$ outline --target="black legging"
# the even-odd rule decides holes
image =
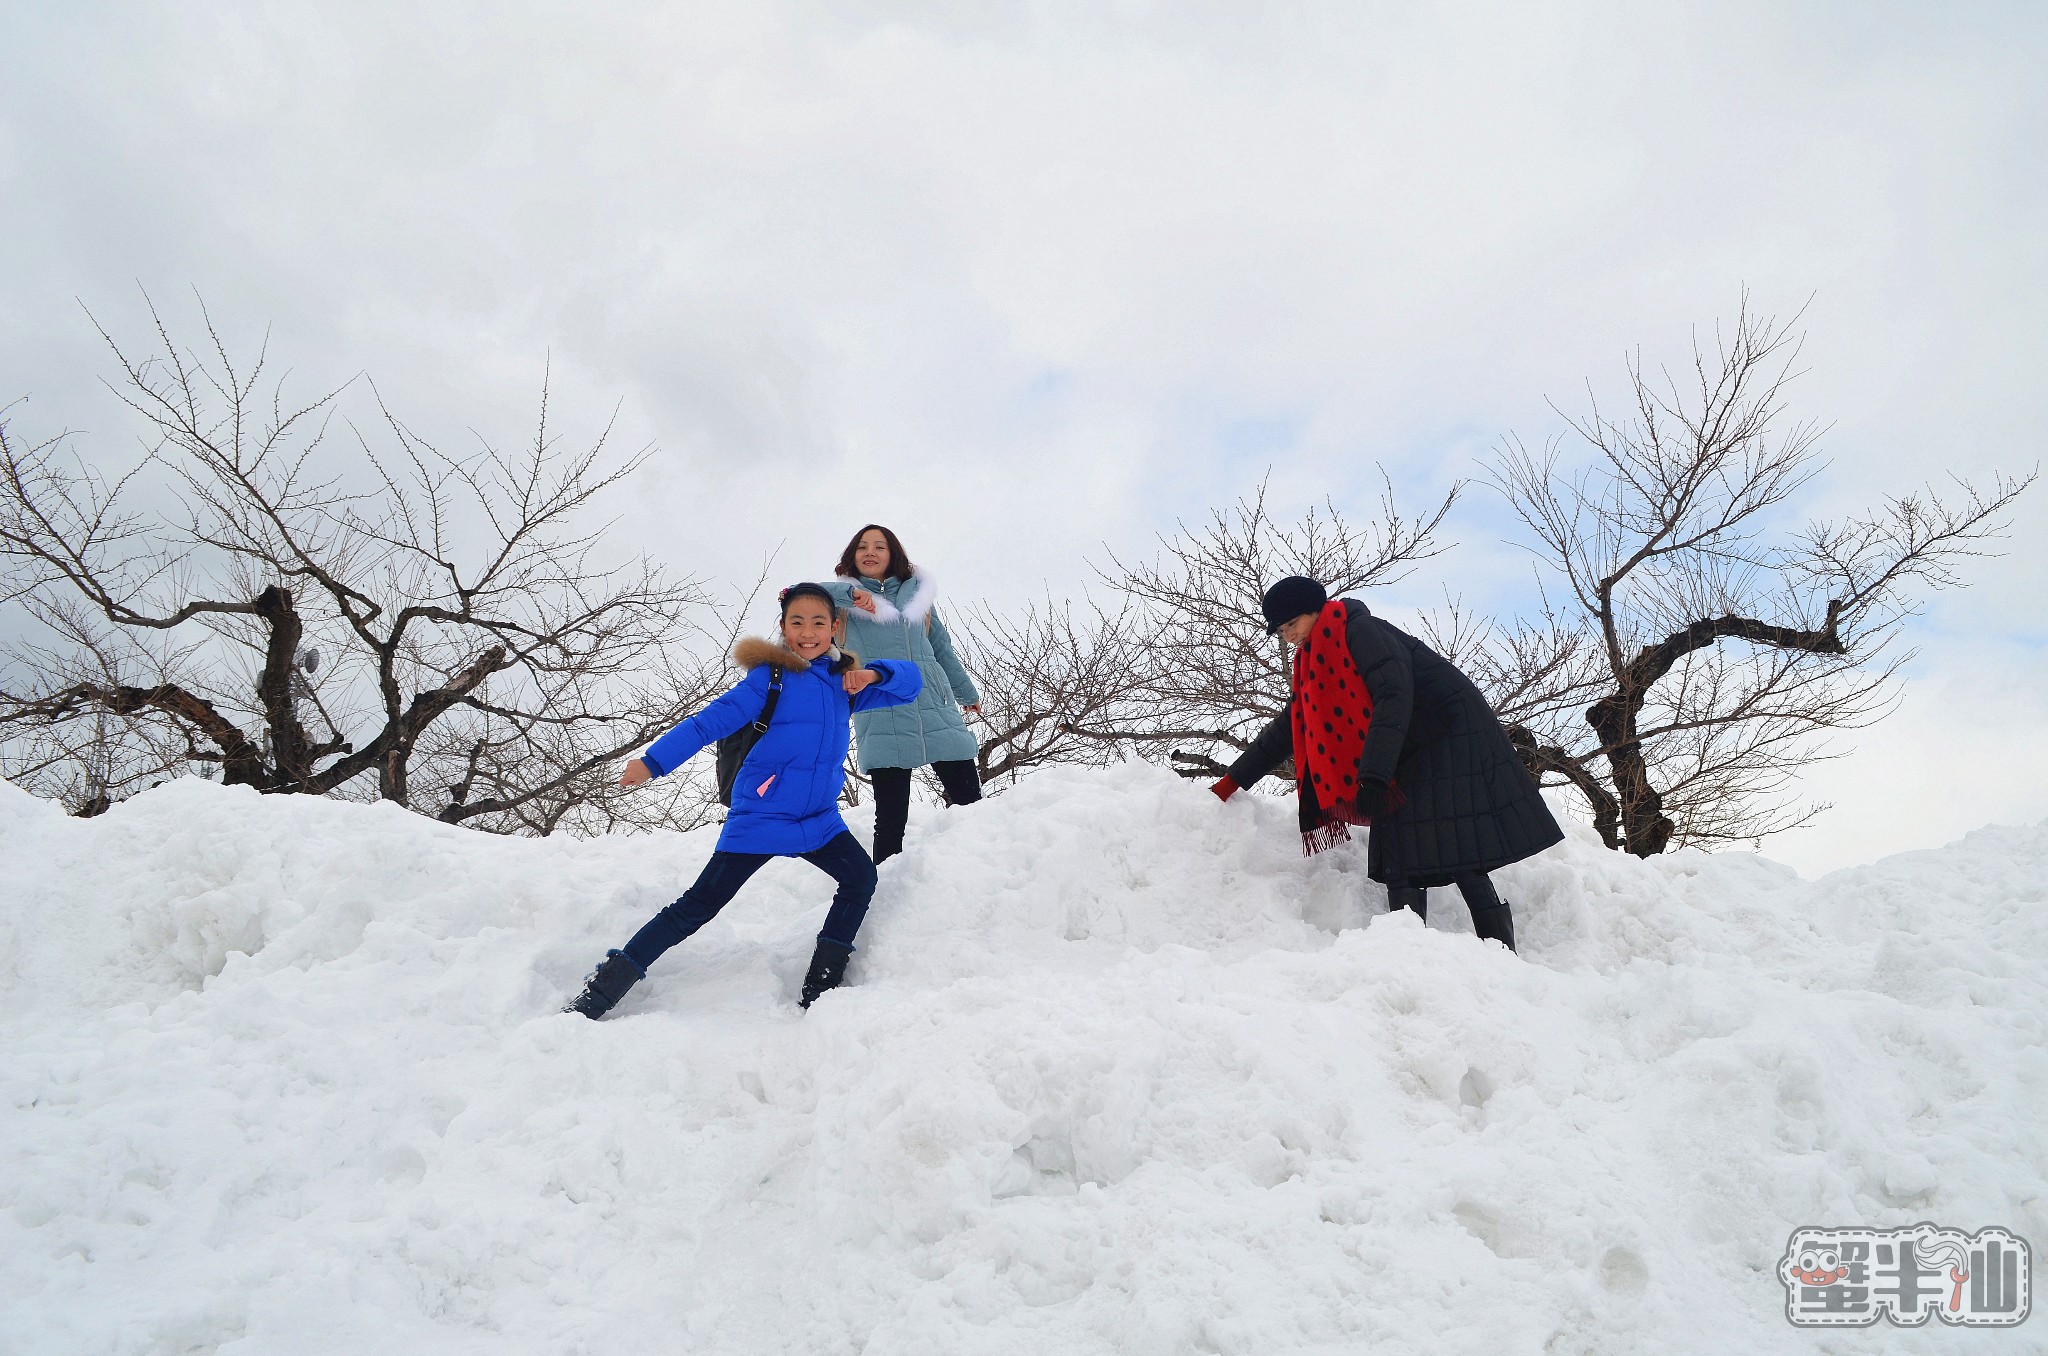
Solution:
[[[1510,950],[1515,950],[1512,917],[1509,905],[1500,899],[1488,875],[1480,871],[1455,876],[1454,881],[1470,911],[1476,934],[1483,939],[1501,940]],[[1390,908],[1408,908],[1427,920],[1426,888],[1418,886],[1389,886],[1387,890]]]
[[[913,768],[875,768],[870,773],[875,795],[875,833],[873,859],[878,864],[901,852],[907,820]],[[975,763],[969,760],[938,761],[931,765],[942,783],[947,803],[955,806],[975,803],[983,797]]]

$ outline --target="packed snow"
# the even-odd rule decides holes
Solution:
[[[668,955],[605,1023],[557,1013],[593,963],[692,880],[716,831],[583,841],[495,839],[400,811],[175,782],[82,822],[0,783],[0,1346],[6,1353],[1272,1353],[1301,1352],[1565,1353],[2035,1350],[2048,1331],[1800,1330],[1787,1324],[1775,1263],[1797,1225],[1995,1224],[2047,1244],[2048,825],[1998,829],[1813,881],[1745,852],[1635,860],[1575,836],[1497,877],[1515,909],[1521,956],[1475,939],[1454,891],[1435,891],[1427,928],[1365,880],[1363,844],[1303,859],[1290,802],[1244,795],[1227,804],[1156,768],[1047,771],[980,805],[914,818],[907,853],[887,864],[848,984],[802,1014],[793,1001],[831,885],[802,862],[773,862],[709,928]]]

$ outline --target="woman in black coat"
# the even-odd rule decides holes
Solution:
[[[1268,589],[1263,605],[1268,631],[1296,646],[1310,645],[1319,620],[1341,625],[1344,651],[1371,701],[1352,796],[1349,772],[1324,808],[1307,776],[1300,777],[1304,828],[1315,822],[1371,824],[1367,874],[1388,888],[1390,905],[1426,914],[1426,888],[1455,883],[1469,906],[1478,935],[1514,946],[1511,910],[1497,895],[1487,873],[1558,843],[1564,836],[1485,699],[1469,678],[1415,637],[1372,615],[1362,602],[1347,598],[1333,609],[1321,584],[1296,575]],[[1304,700],[1301,663],[1289,711],[1269,725],[1213,788],[1222,799],[1266,776],[1294,753],[1295,709]]]

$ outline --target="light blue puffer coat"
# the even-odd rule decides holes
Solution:
[[[940,761],[975,760],[979,742],[966,726],[960,708],[981,701],[978,691],[957,657],[946,628],[933,609],[937,590],[930,576],[919,570],[909,580],[839,579],[826,583],[847,617],[846,645],[865,660],[908,660],[917,664],[923,675],[923,688],[914,704],[859,712],[854,717],[860,771],[869,772],[877,768],[914,768]],[[875,596],[877,611],[873,616],[851,606],[851,592],[856,586]]]

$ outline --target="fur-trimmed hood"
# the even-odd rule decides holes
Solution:
[[[928,571],[921,567],[914,570],[909,580],[901,582],[897,590],[899,597],[908,597],[900,606],[882,593],[868,587],[867,580],[858,578],[845,581],[872,595],[875,605],[872,621],[890,623],[905,620],[922,624],[930,615],[935,604],[937,591],[936,583]]]
[[[733,652],[733,659],[743,670],[750,671],[764,665],[779,665],[789,672],[807,671],[811,664],[782,644],[758,637],[745,637],[737,643]],[[853,652],[835,647],[827,652],[829,672],[837,673],[857,666],[860,660]]]

